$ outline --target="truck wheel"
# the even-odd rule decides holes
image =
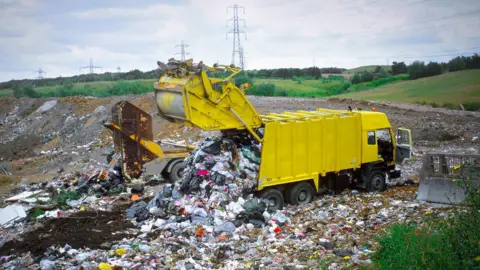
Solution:
[[[299,182],[294,185],[291,189],[289,195],[290,203],[294,205],[300,205],[310,203],[312,200],[314,195],[314,191],[310,183],[308,182],[302,181],[304,182]]]
[[[268,208],[274,211],[283,209],[284,203],[284,199],[282,193],[278,190],[274,188],[272,188],[265,191],[261,194],[261,198],[268,200],[269,202]]]
[[[182,178],[185,165],[183,162],[178,162],[174,164],[169,174],[169,178],[172,183],[174,183],[178,182]]]
[[[372,192],[377,191],[382,191],[384,190],[386,186],[386,182],[385,173],[381,171],[376,170],[376,171],[371,172],[369,177],[368,180],[367,187],[368,191]]]

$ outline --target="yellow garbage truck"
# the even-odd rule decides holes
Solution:
[[[386,115],[381,112],[349,109],[341,110],[316,109],[315,111],[302,111],[275,113],[259,115],[245,94],[244,85],[237,87],[231,79],[242,70],[232,65],[222,65],[206,66],[202,62],[195,64],[190,60],[183,62],[171,58],[168,63],[156,62],[164,73],[154,85],[155,95],[159,115],[170,122],[179,122],[206,130],[215,130],[225,132],[247,132],[261,143],[261,159],[257,189],[261,196],[282,205],[284,201],[294,204],[303,204],[311,201],[315,193],[324,188],[331,190],[340,190],[350,187],[358,187],[373,191],[382,191],[386,185],[386,178],[396,178],[401,175],[395,164],[411,157],[411,132],[407,129],[399,129],[395,134]]]

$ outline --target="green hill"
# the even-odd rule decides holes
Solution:
[[[303,80],[299,83],[295,81],[287,79],[254,79],[254,85],[258,85],[262,83],[271,83],[275,85],[277,91],[283,91],[286,96],[313,97],[322,97],[327,96],[328,91],[339,87],[343,84],[343,80]]]
[[[381,65],[371,65],[367,66],[362,66],[355,68],[349,69],[343,72],[343,74],[353,74],[359,72],[367,71],[370,72],[374,72],[377,66],[379,66],[384,70],[388,71],[391,70],[391,66]]]
[[[453,72],[431,77],[424,78],[415,80],[403,81],[386,85],[380,86],[371,90],[360,91],[356,92],[339,95],[334,97],[345,98],[375,100],[381,100],[395,102],[424,103],[439,105],[454,105],[470,103],[480,103],[480,70],[467,70],[465,71]]]

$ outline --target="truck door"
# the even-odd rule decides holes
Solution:
[[[401,164],[405,158],[410,159],[412,156],[412,141],[411,130],[403,128],[398,128],[396,134],[396,157],[395,159],[397,164]]]

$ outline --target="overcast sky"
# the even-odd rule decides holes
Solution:
[[[232,35],[226,37],[226,20],[232,16],[232,11],[226,12],[226,6],[237,4],[245,7],[245,15],[240,9],[240,17],[246,20],[246,27],[241,27],[247,34],[247,39],[241,38],[245,50],[247,69],[312,66],[314,60],[317,67],[333,66],[351,68],[363,65],[384,64],[399,61],[411,62],[416,58],[427,61],[444,61],[454,57],[449,55],[480,51],[480,0],[265,0],[80,0],[0,0],[0,81],[36,77],[35,69],[43,68],[47,73],[47,77],[68,76],[87,72],[88,70],[79,71],[80,67],[88,65],[89,59],[93,58],[94,65],[102,67],[102,72],[109,71],[114,72],[119,65],[122,71],[137,69],[145,71],[155,69],[157,60],[165,61],[179,51],[175,46],[183,39],[189,46],[187,50],[197,63],[200,59],[209,64],[216,62],[230,64],[232,52]]]

